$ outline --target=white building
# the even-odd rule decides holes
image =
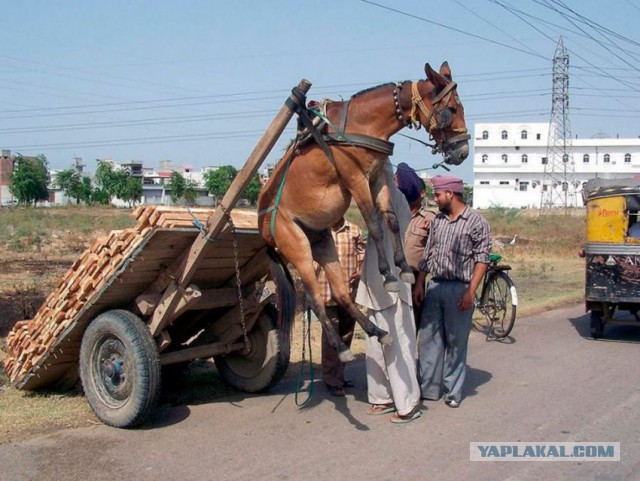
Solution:
[[[543,186],[549,128],[549,123],[476,123],[474,131],[474,157],[473,161],[474,179],[473,205],[477,208],[504,207],[527,208],[539,208],[542,198],[542,189],[554,188],[554,185]],[[640,138],[611,138],[598,136],[590,139],[572,139],[570,162],[574,169],[574,187],[568,192],[575,193],[569,201],[572,205],[582,206],[581,189],[585,182],[595,177],[612,178],[633,177],[640,174]]]

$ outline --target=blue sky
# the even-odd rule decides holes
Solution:
[[[639,137],[640,44],[634,27],[640,18],[640,0],[598,1],[523,0],[375,1],[230,1],[26,1],[1,1],[3,42],[0,50],[0,147],[27,155],[45,154],[52,168],[70,168],[73,157],[83,157],[90,171],[95,169],[95,159],[109,157],[118,161],[139,160],[155,168],[162,159],[198,167],[230,164],[240,167],[294,85],[303,77],[314,83],[308,98],[347,98],[358,90],[389,81],[424,78],[425,61],[436,68],[446,59],[451,66],[472,133],[474,122],[548,122],[551,105],[551,60],[561,33],[571,56],[570,79],[571,128],[574,136],[590,137],[601,130],[612,136]],[[417,169],[426,169],[439,160],[422,147],[397,136],[394,163],[405,161]],[[267,161],[276,161],[293,132],[293,122]],[[452,171],[468,180],[472,178],[471,159]],[[424,130],[416,134],[424,140]]]

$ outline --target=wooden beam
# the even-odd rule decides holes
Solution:
[[[261,165],[279,138],[298,107],[304,107],[304,98],[300,98],[299,94],[306,95],[312,84],[303,78],[299,83],[271,123],[263,135],[240,171],[234,179],[214,213],[208,218],[206,235],[198,236],[181,260],[177,270],[170,269],[175,277],[164,292],[162,299],[152,316],[151,323],[153,335],[157,335],[160,331],[159,327],[165,326],[175,311],[181,294],[180,290],[188,285],[196,270],[199,262],[202,258],[210,238],[215,239],[227,225],[227,216],[235,205],[241,194],[253,178]]]
[[[230,344],[219,342],[184,349],[160,355],[160,361],[161,365],[166,365],[189,361],[197,359],[207,359],[220,354],[225,354],[236,351],[242,350],[244,347],[244,342],[241,342]]]

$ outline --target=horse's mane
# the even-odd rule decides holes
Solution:
[[[395,83],[393,82],[388,82],[379,85],[362,90],[354,94],[353,94],[351,98],[354,98],[372,91],[382,88],[395,85]]]

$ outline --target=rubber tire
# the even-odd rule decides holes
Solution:
[[[590,334],[593,339],[598,339],[603,336],[604,324],[602,319],[603,317],[603,313],[599,311],[594,311],[592,310],[590,314]]]
[[[483,299],[483,304],[487,304],[486,297],[497,291],[500,295],[500,302],[504,304],[504,310],[495,312],[493,316],[488,315],[490,322],[490,334],[497,339],[502,339],[507,337],[511,332],[515,324],[517,307],[513,302],[511,291],[514,284],[511,278],[503,272],[496,272],[489,281],[485,291],[485,299]],[[497,286],[493,288],[493,283]]]
[[[106,425],[121,428],[129,428],[141,425],[156,405],[160,394],[161,371],[159,357],[155,342],[147,326],[139,317],[125,310],[110,310],[98,316],[89,324],[82,339],[80,355],[80,375],[85,395],[91,408],[99,419]],[[123,380],[117,387],[107,379],[105,364],[97,359],[105,354],[110,345],[119,351],[115,354],[122,362],[119,367],[125,375]],[[121,387],[124,391],[119,400],[117,392],[113,394],[109,390],[116,391]]]
[[[264,392],[275,386],[283,377],[289,364],[290,352],[290,347],[288,343],[281,343],[277,326],[277,312],[274,306],[268,304],[260,314],[253,328],[248,334],[252,347],[251,352],[246,356],[236,352],[225,355],[215,356],[214,359],[219,372],[224,381],[236,389],[250,393]]]

